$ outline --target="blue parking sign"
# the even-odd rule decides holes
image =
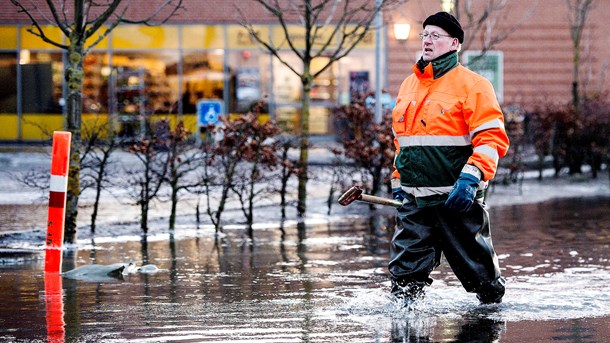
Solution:
[[[197,112],[198,124],[199,126],[214,125],[218,124],[219,120],[219,116],[223,113],[223,103],[218,100],[200,100],[197,104]]]

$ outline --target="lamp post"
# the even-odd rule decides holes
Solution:
[[[376,28],[375,51],[375,122],[380,123],[382,119],[382,110],[381,97],[382,93],[381,88],[381,71],[380,73],[381,65],[381,39],[382,17],[382,13],[380,9],[376,15]],[[380,0],[376,0],[376,7],[380,8],[382,1]]]

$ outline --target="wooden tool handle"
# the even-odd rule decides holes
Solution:
[[[362,194],[359,200],[362,201],[381,205],[385,205],[389,206],[398,207],[402,206],[402,202],[398,200],[381,197],[366,194]]]

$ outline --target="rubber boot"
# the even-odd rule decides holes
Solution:
[[[482,304],[497,304],[502,302],[502,299],[505,293],[505,285],[506,281],[503,277],[499,277],[499,278],[493,281],[488,284],[482,286],[480,290],[477,294],[477,297]]]
[[[412,304],[416,301],[423,298],[425,294],[424,287],[429,285],[428,283],[424,282],[415,281],[399,280],[393,278],[391,281],[392,282],[391,293],[395,300],[400,303],[405,307],[406,307]]]

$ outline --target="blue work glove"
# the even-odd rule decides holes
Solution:
[[[480,179],[476,176],[470,173],[465,172],[461,172],[456,182],[445,203],[448,208],[461,212],[465,212],[469,210],[474,203]]]
[[[400,180],[396,178],[391,180],[392,192],[393,199],[396,200],[403,202],[406,196],[406,192],[401,188]]]

